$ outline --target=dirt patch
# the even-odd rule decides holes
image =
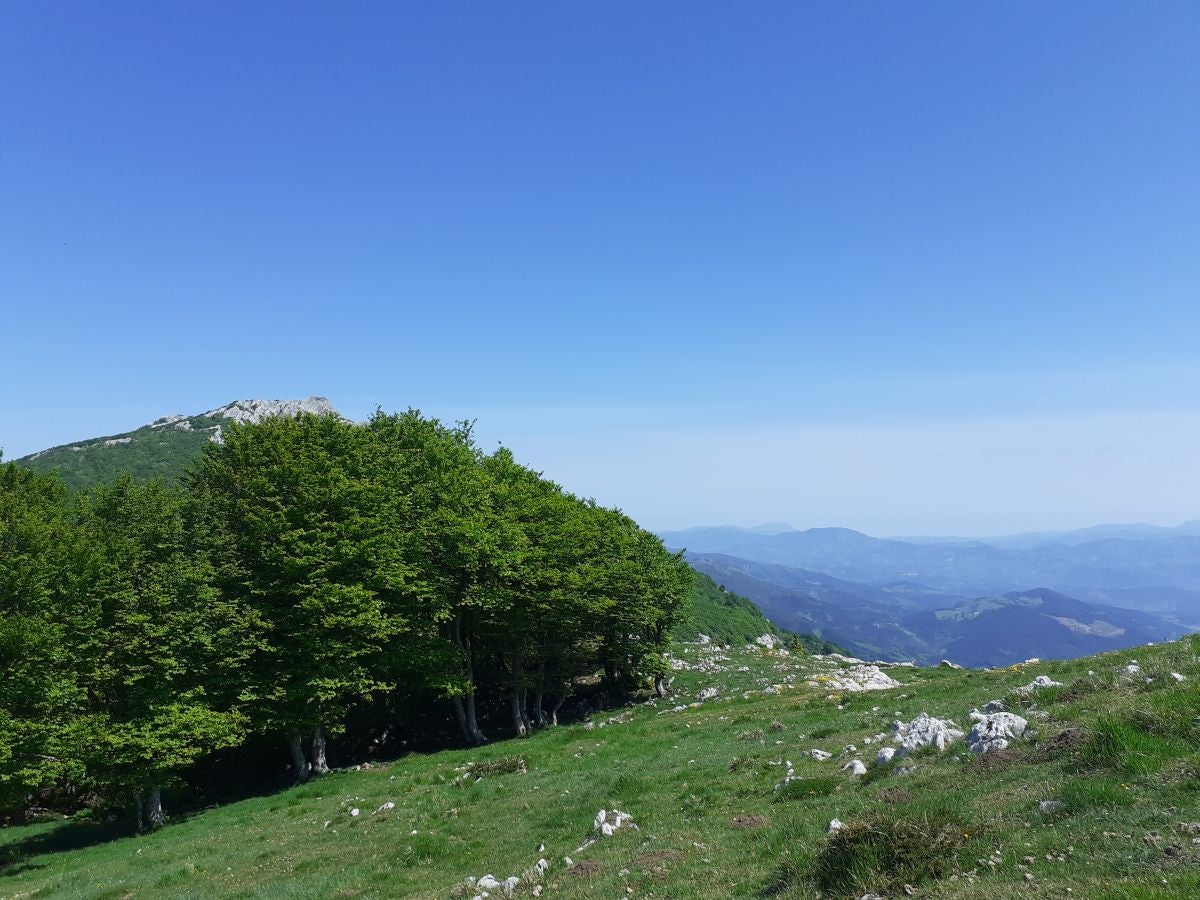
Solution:
[[[635,857],[634,864],[640,867],[647,868],[651,868],[659,866],[667,862],[676,861],[684,857],[684,852],[677,850],[661,850],[642,853]]]
[[[1067,728],[1045,742],[1039,747],[1038,756],[1044,759],[1051,759],[1071,754],[1077,751],[1087,744],[1091,736],[1087,731],[1077,728]]]
[[[889,787],[880,791],[878,795],[879,799],[886,803],[897,804],[910,802],[915,799],[913,794],[902,788],[894,787]]]
[[[1019,762],[1022,754],[1010,749],[994,749],[974,757],[971,762],[972,768],[1005,769]]]
[[[603,869],[603,863],[593,860],[589,860],[576,863],[567,870],[567,874],[577,877],[590,877],[598,873]]]
[[[741,815],[733,817],[732,821],[733,827],[741,829],[754,829],[766,827],[770,825],[771,821],[768,817],[761,815]]]

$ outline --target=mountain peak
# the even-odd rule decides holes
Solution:
[[[208,411],[202,414],[207,417],[227,419],[241,423],[256,423],[265,418],[277,416],[294,416],[304,413],[323,415],[337,414],[329,400],[320,396],[311,396],[301,400],[277,400],[255,399],[236,400],[223,406]]]

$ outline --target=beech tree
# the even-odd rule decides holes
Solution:
[[[505,611],[507,601],[497,589],[498,582],[510,571],[520,553],[521,535],[497,510],[497,498],[481,465],[481,455],[473,440],[469,422],[448,426],[414,410],[399,414],[377,413],[367,426],[374,439],[378,478],[391,503],[389,516],[396,540],[421,578],[414,582],[415,619],[423,625],[424,665],[416,677],[424,677],[443,696],[451,700],[461,735],[469,744],[487,741],[479,725],[476,706],[479,645],[485,624]]]
[[[247,724],[223,684],[249,652],[239,606],[215,591],[205,555],[188,541],[182,496],[156,481],[140,487],[123,475],[113,486],[96,488],[79,498],[75,512],[68,574],[55,607],[72,653],[72,678],[78,697],[64,727],[64,740],[89,786],[110,796],[131,796],[139,823],[157,826],[164,821],[160,790],[198,759],[214,751],[238,744]]]
[[[72,669],[74,656],[68,644],[62,623],[52,616],[63,580],[69,527],[65,517],[66,491],[56,476],[38,475],[10,463],[0,465],[0,805],[21,800],[34,791],[80,776],[81,770],[63,750],[62,722],[80,699]]]
[[[349,707],[391,687],[383,661],[388,646],[406,627],[390,598],[405,591],[415,573],[397,546],[387,520],[390,505],[370,477],[369,443],[364,430],[334,416],[301,415],[293,418],[279,417],[226,429],[223,444],[206,447],[190,483],[215,535],[218,582],[225,592],[240,597],[251,612],[257,645],[246,667],[243,695],[257,729],[286,737],[297,780],[327,772],[326,733],[340,730]],[[304,756],[303,737],[311,738],[311,757]]]

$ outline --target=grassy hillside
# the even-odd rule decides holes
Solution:
[[[852,695],[827,687],[846,664],[833,659],[679,647],[678,697],[479,749],[421,755],[336,774],[284,792],[194,812],[145,837],[118,836],[119,823],[51,823],[0,829],[0,897],[474,897],[465,877],[522,875],[543,857],[550,865],[538,884],[526,878],[518,897],[859,897],[865,894],[949,898],[1072,897],[1123,900],[1198,896],[1200,883],[1200,639],[1098,657],[988,671],[890,668],[900,687]],[[920,752],[899,765],[875,766],[861,779],[839,770],[845,758],[872,762],[877,744],[865,740],[925,711],[967,725],[969,709],[1000,698],[1030,721],[1038,736],[982,757],[971,756],[958,741],[946,753]],[[627,811],[636,823],[585,847],[598,809]],[[1042,673],[1065,684],[1023,698],[1012,691]],[[480,780],[458,778],[469,763],[497,765]],[[715,686],[718,699],[675,709]],[[810,758],[813,747],[835,754],[830,762]],[[796,778],[778,792],[788,761]],[[848,827],[831,835],[825,829],[834,817]]]
[[[840,648],[809,634],[798,635],[781,628],[766,619],[761,610],[751,600],[726,590],[707,575],[696,573],[690,600],[690,605],[675,632],[676,639],[687,641],[695,640],[698,634],[705,634],[715,641],[738,646],[753,642],[759,636],[769,634],[784,640],[799,643],[807,652],[820,653],[834,652]]]

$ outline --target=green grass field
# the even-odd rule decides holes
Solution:
[[[591,728],[577,723],[475,750],[413,755],[368,769],[340,772],[283,792],[195,812],[150,835],[130,836],[110,824],[66,822],[0,829],[0,897],[474,897],[466,877],[521,875],[543,857],[551,864],[544,877],[522,881],[518,897],[859,897],[866,893],[943,898],[1152,898],[1200,896],[1200,794],[1200,639],[1063,663],[1039,663],[988,672],[889,668],[901,688],[835,696],[804,682],[838,664],[756,651],[731,650],[726,660],[692,644],[677,649],[676,656],[711,669],[679,672],[675,699],[598,714]],[[912,772],[872,765],[877,745],[862,740],[923,711],[969,726],[969,709],[1006,695],[1011,709],[1030,718],[1039,737],[980,759],[958,744],[944,754],[918,753],[903,762]],[[637,824],[580,850],[601,808],[626,810]],[[528,769],[455,782],[463,766],[520,756]],[[854,743],[872,769],[861,779],[840,771],[842,747]],[[1008,694],[1040,673],[1065,683],[1022,701]],[[712,685],[720,697],[678,712],[669,711]],[[799,780],[776,792],[789,760]],[[833,752],[824,763],[807,756],[812,747]],[[834,817],[848,826],[831,837],[825,829]],[[1122,674],[1130,659],[1138,659],[1141,674]],[[1048,799],[1061,803],[1049,812],[1038,809]]]

